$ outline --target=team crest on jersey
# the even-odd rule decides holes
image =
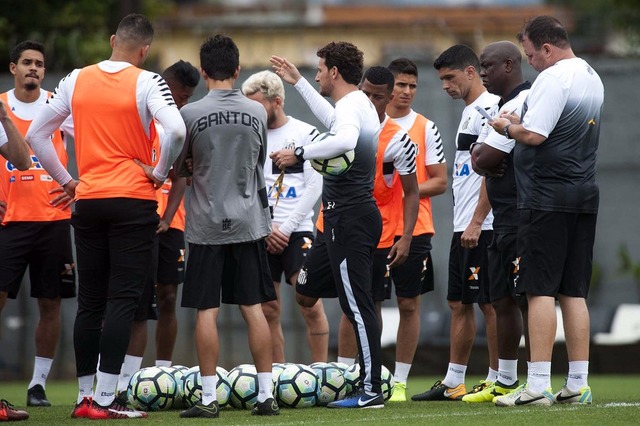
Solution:
[[[295,149],[297,145],[296,142],[296,140],[294,139],[286,138],[281,149]]]

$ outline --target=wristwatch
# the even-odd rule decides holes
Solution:
[[[508,130],[511,125],[512,124],[508,124],[504,127],[503,131],[504,137],[505,135],[508,139],[512,139],[512,138],[509,133],[509,130]]]
[[[303,163],[304,161],[304,157],[303,159],[304,153],[304,148],[302,147],[297,147],[296,149],[295,147],[294,154],[295,156],[300,163]]]

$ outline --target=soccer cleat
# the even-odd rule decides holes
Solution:
[[[49,407],[52,404],[47,400],[44,388],[39,384],[34,386],[28,390],[27,395],[27,406]]]
[[[438,380],[432,387],[431,389],[411,397],[412,401],[436,401],[459,400],[467,393],[463,382],[454,388],[448,388],[442,381]]]
[[[127,391],[125,390],[123,391],[117,392],[115,397],[119,404],[125,406],[129,405],[128,397],[127,395]]]
[[[147,418],[147,413],[142,411],[134,410],[120,404],[118,400],[114,399],[110,405],[105,407],[100,405],[93,400],[90,406],[86,417],[93,420],[104,419],[117,419],[140,418]]]
[[[496,406],[509,406],[532,405],[538,405],[551,406],[555,401],[551,388],[548,388],[540,393],[529,390],[525,383],[523,384],[509,394],[497,397],[493,400]]]
[[[562,389],[562,390],[554,395],[557,403],[564,404],[577,404],[584,405],[592,403],[592,395],[590,386],[583,387],[578,391],[572,391],[568,389],[566,385]]]
[[[92,404],[92,397],[84,397],[81,402],[76,404],[71,414],[71,418],[87,418],[88,416],[89,410]]]
[[[0,421],[14,421],[25,420],[29,418],[29,414],[25,411],[16,409],[15,407],[6,400],[2,399],[0,402]]]
[[[407,401],[406,396],[406,383],[400,382],[395,382],[393,389],[391,399],[390,397],[389,402],[405,402]]]
[[[260,403],[256,402],[253,407],[251,413],[253,415],[264,415],[266,416],[279,415],[280,411],[277,403],[274,398],[267,398],[264,402]]]
[[[219,406],[218,401],[212,401],[209,405],[204,405],[200,402],[188,409],[180,412],[180,418],[219,418]]]
[[[462,397],[462,401],[469,403],[473,403],[492,402],[497,397],[505,395],[512,392],[518,388],[519,382],[517,381],[511,386],[503,385],[498,381],[487,386],[483,386],[480,390],[481,385],[474,386],[474,389],[479,388],[476,392],[471,392]]]
[[[362,388],[360,390],[349,397],[336,401],[331,402],[326,406],[329,408],[384,408],[384,395],[380,393],[373,395],[368,395]]]

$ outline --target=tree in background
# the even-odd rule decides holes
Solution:
[[[111,51],[107,39],[115,30],[120,19],[127,14],[135,12],[147,15],[152,21],[156,17],[170,12],[173,2],[169,0],[34,0],[12,2],[11,7],[4,6],[0,18],[0,70],[8,70],[10,50],[19,42],[28,39],[38,40],[46,45],[48,62],[47,67],[48,71],[67,71],[106,59]],[[153,66],[153,60],[148,65]]]

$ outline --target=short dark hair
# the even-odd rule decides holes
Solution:
[[[167,68],[162,73],[162,77],[167,81],[174,81],[187,87],[196,87],[198,84],[200,79],[200,75],[196,67],[194,67],[191,63],[179,60]]]
[[[207,76],[215,80],[221,81],[232,77],[239,66],[239,51],[234,41],[230,37],[220,34],[218,34],[213,37],[208,37],[202,45],[200,49],[200,56],[201,66]]]
[[[120,22],[116,31],[116,36],[123,42],[127,44],[138,46],[148,45],[152,42],[154,34],[153,26],[147,17],[141,14],[137,14],[133,13],[125,16]]]
[[[435,60],[433,65],[436,70],[440,70],[442,68],[448,68],[462,71],[469,66],[473,66],[478,72],[480,69],[480,65],[478,57],[474,51],[468,46],[463,44],[459,44],[451,47],[446,50]]]
[[[546,43],[553,45],[562,49],[566,49],[570,44],[567,32],[559,20],[554,17],[545,15],[541,15],[534,18],[525,23],[521,32],[517,34],[518,41],[522,43],[525,36],[529,39],[536,50],[538,50]]]
[[[363,52],[359,50],[356,46],[348,42],[331,42],[317,51],[317,56],[325,60],[325,65],[329,69],[335,66],[345,82],[356,85],[360,83],[363,72]]]
[[[39,51],[45,58],[45,46],[41,43],[37,41],[30,40],[26,40],[19,43],[11,50],[10,55],[10,62],[16,64],[19,60],[20,57],[25,50],[32,50]]]
[[[418,79],[418,67],[414,62],[407,58],[403,57],[391,61],[387,68],[392,72],[394,76],[401,74],[414,75]]]
[[[375,66],[370,68],[365,72],[363,78],[363,82],[366,78],[366,80],[373,84],[378,85],[386,84],[389,92],[392,92],[394,88],[395,80],[394,76],[388,68],[380,66]]]

